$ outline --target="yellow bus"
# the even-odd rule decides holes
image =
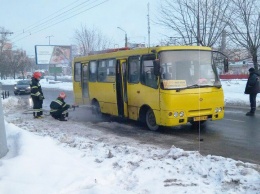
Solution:
[[[189,123],[195,124],[209,120],[221,120],[224,116],[224,98],[223,91],[218,74],[218,69],[213,58],[213,52],[210,47],[194,46],[157,46],[159,47],[120,50],[112,52],[110,49],[109,52],[74,58],[73,67],[73,86],[75,102],[80,105],[91,105],[93,113],[100,115],[103,113],[139,121],[146,123],[150,130],[156,130],[161,126],[169,126],[167,127],[182,125]],[[229,64],[223,59],[223,66],[226,70]]]

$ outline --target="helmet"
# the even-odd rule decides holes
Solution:
[[[61,92],[59,95],[60,98],[65,99],[66,95],[64,92]]]
[[[34,72],[33,77],[37,79],[39,79],[41,77],[41,73],[39,72]]]
[[[248,71],[250,72],[254,72],[255,70],[252,66]]]

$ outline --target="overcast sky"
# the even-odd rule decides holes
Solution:
[[[163,33],[160,27],[155,25],[154,20],[158,14],[158,10],[160,6],[160,0],[55,0],[25,0],[21,1],[13,0],[1,0],[0,22],[0,26],[14,33],[9,38],[14,44],[14,49],[22,49],[26,50],[28,55],[34,55],[34,45],[48,45],[50,40],[50,45],[68,45],[75,44],[74,35],[75,29],[79,29],[82,25],[86,25],[90,27],[94,26],[109,38],[114,40],[113,44],[123,47],[124,43],[125,32],[116,28],[119,27],[126,31],[129,41],[139,43],[145,42],[147,45],[148,39],[148,2],[149,4],[149,9],[151,33],[150,40],[151,45],[157,45],[162,38]]]

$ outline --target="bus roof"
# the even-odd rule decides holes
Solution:
[[[128,48],[120,49],[108,49],[108,52],[104,53],[102,52],[98,54],[91,55],[85,56],[76,57],[74,58],[74,62],[82,62],[86,61],[102,59],[113,58],[124,58],[135,55],[139,55],[152,53],[152,51],[158,52],[162,51],[173,50],[200,50],[209,51],[213,50],[209,47],[199,46],[159,46],[157,47],[144,48],[132,49],[126,49]]]

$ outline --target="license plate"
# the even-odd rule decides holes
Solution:
[[[20,92],[24,92],[26,90],[20,90]]]
[[[201,116],[199,117],[194,117],[194,121],[198,121],[207,120],[208,118],[208,116]]]

